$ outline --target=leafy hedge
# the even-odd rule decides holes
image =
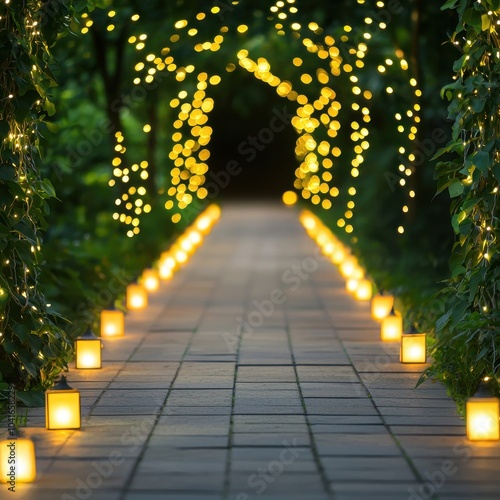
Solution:
[[[65,367],[71,352],[71,346],[65,334],[54,322],[55,314],[48,307],[39,283],[43,257],[41,251],[43,232],[49,212],[48,200],[56,196],[51,182],[40,175],[41,140],[50,125],[46,119],[56,111],[47,93],[56,83],[49,68],[52,47],[66,34],[75,15],[87,7],[87,0],[59,0],[42,3],[31,1],[2,3],[0,7],[0,86],[2,93],[0,100],[0,133],[2,140],[0,147],[0,263],[2,270],[0,277],[0,400],[5,400],[8,383],[20,390],[19,399],[28,403],[32,402],[30,390],[48,387],[61,370]]]
[[[500,228],[498,215],[500,172],[500,118],[498,112],[500,97],[500,39],[497,31],[500,7],[500,0],[448,0],[442,8],[456,10],[459,20],[451,41],[462,54],[453,67],[455,74],[453,83],[444,87],[443,94],[449,101],[449,118],[454,120],[452,140],[438,154],[444,159],[437,165],[436,174],[439,192],[447,189],[452,200],[451,213],[456,240],[450,260],[451,277],[437,297],[443,304],[443,313],[436,321],[435,332],[434,364],[426,375],[436,377],[444,381],[453,397],[462,405],[465,399],[475,391],[481,379],[487,376],[492,377],[491,390],[499,394],[500,360],[499,352],[500,346],[500,266],[498,233]]]

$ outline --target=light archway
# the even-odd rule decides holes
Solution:
[[[127,40],[137,51],[134,83],[138,92],[166,84],[172,93],[170,135],[168,176],[165,207],[174,223],[181,221],[186,210],[198,206],[212,196],[206,186],[211,162],[212,113],[217,103],[214,98],[216,88],[229,73],[242,69],[273,89],[290,110],[290,121],[297,134],[294,154],[298,161],[294,172],[295,180],[288,188],[297,191],[302,198],[326,210],[335,209],[338,215],[337,226],[349,234],[355,233],[358,185],[359,177],[367,174],[376,158],[370,158],[370,135],[377,123],[372,118],[373,97],[387,101],[396,97],[401,109],[392,116],[386,117],[398,138],[393,164],[383,174],[385,184],[401,198],[401,214],[391,232],[404,233],[404,217],[410,210],[415,193],[411,180],[418,159],[413,148],[420,121],[420,89],[410,70],[408,59],[400,48],[390,54],[382,53],[374,43],[401,8],[397,2],[374,2],[371,6],[364,0],[358,0],[358,8],[364,13],[362,26],[343,25],[326,33],[316,20],[305,23],[298,21],[299,8],[297,0],[278,0],[270,9],[267,17],[244,24],[238,20],[239,1],[228,4],[216,2],[206,11],[200,11],[189,19],[179,19],[165,30],[165,43],[161,48],[153,47],[146,33],[141,33],[139,14],[130,16],[137,25],[137,32]],[[139,233],[141,216],[151,208],[144,200],[147,194],[148,161],[139,157],[133,165],[122,165],[121,154],[126,151],[127,139],[122,130],[115,134],[117,155],[113,162],[114,176],[109,185],[127,184],[116,201],[118,209],[114,217],[129,227],[128,236]],[[295,56],[288,62],[279,55],[283,44],[295,46]],[[266,22],[274,33],[268,38],[252,34],[255,29],[258,34]],[[145,122],[137,133],[151,133],[151,125]],[[378,76],[373,80],[373,67]]]

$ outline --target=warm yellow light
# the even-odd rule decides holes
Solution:
[[[4,483],[8,483],[12,482],[14,487],[17,482],[29,483],[34,481],[36,477],[36,468],[35,447],[33,441],[23,438],[16,437],[12,439],[0,442],[0,482]]]
[[[200,216],[202,217],[198,218],[195,224],[196,228],[203,234],[207,234],[209,232],[211,225],[211,221],[209,217],[207,216]]]
[[[400,359],[401,363],[426,363],[427,359],[427,354],[426,333],[409,333],[407,334],[403,334],[401,338],[400,355]]]
[[[45,391],[46,428],[51,430],[70,429],[79,429],[81,425],[80,392],[72,388],[68,385],[63,375],[60,382],[52,389]]]
[[[286,191],[283,195],[282,199],[284,204],[287,206],[292,206],[296,204],[298,199],[298,198],[297,194],[293,191]]]
[[[331,256],[331,262],[337,265],[341,263],[345,258],[345,254],[346,252],[343,248],[339,246],[334,251]]]
[[[154,292],[158,290],[160,286],[160,283],[158,273],[155,269],[147,269],[143,271],[142,278],[142,282],[145,289],[149,292]]]
[[[118,310],[114,310],[105,310],[101,311],[100,319],[101,325],[101,337],[116,337],[124,335],[124,315],[122,311]]]
[[[194,245],[193,244],[188,238],[182,238],[182,239],[179,244],[180,244],[181,249],[188,254],[190,254],[193,250]]]
[[[187,235],[188,240],[192,243],[193,246],[198,246],[202,243],[203,239],[203,238],[200,232],[196,230],[191,230]]]
[[[387,342],[395,342],[400,341],[402,334],[402,317],[395,314],[393,309],[390,314],[382,320],[381,329],[381,340]]]
[[[161,263],[159,267],[159,275],[162,280],[167,280],[172,278],[173,274],[173,268],[168,265],[164,264],[166,263]]]
[[[127,286],[126,297],[126,305],[128,310],[140,310],[146,308],[148,304],[148,299],[147,290],[141,285],[136,283],[132,283]]]
[[[373,319],[380,322],[387,316],[389,315],[394,305],[394,297],[391,295],[379,294],[372,298],[371,307],[371,315]]]
[[[172,256],[170,252],[163,252],[160,258],[159,265],[159,275],[161,279],[166,280],[170,279],[173,275],[173,273],[177,265],[176,259]]]
[[[357,261],[355,257],[354,256],[350,256],[344,259],[344,260],[340,265],[340,272],[344,278],[347,278],[352,277],[356,270],[357,266]]]
[[[466,418],[467,438],[474,441],[489,440],[498,440],[500,437],[500,427],[499,423],[500,413],[500,408],[499,399],[495,397],[491,397],[488,393],[486,388],[481,388],[476,395],[467,399],[466,406]]]
[[[184,250],[180,250],[180,249],[175,252],[175,257],[176,261],[180,264],[183,264],[187,262],[189,258],[189,256]]]
[[[98,369],[102,368],[102,361],[101,350],[102,348],[101,341],[89,328],[84,334],[75,340],[75,367],[78,369]]]
[[[358,285],[354,292],[354,296],[357,300],[362,301],[367,301],[371,299],[372,295],[372,284],[369,280],[365,279],[361,279],[358,283]]]
[[[348,291],[350,293],[355,293],[356,290],[359,284],[359,283],[358,279],[354,278],[348,278],[346,282],[346,291]]]

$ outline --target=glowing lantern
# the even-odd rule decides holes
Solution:
[[[146,308],[148,304],[148,295],[146,289],[141,285],[137,283],[132,283],[127,286],[126,297],[126,304],[128,310],[140,310]]]
[[[353,278],[357,279],[359,281],[363,279],[364,277],[364,270],[358,265],[356,265],[350,277]],[[371,298],[371,293],[370,296]]]
[[[316,225],[316,220],[314,216],[311,212],[307,211],[303,211],[301,214],[300,219],[301,223],[302,223],[306,230],[311,230],[315,228],[317,224]]]
[[[177,249],[175,252],[175,258],[178,264],[181,265],[187,262],[189,258],[189,256],[185,251],[181,249]]]
[[[343,262],[340,264],[340,272],[344,278],[348,278],[352,276],[355,272],[357,267],[357,262],[355,258],[356,257],[351,256],[346,258],[345,258]]]
[[[93,332],[90,328],[87,331],[75,340],[75,367],[78,369],[98,369],[102,368],[102,359],[101,354],[102,346],[101,341]]]
[[[393,307],[389,315],[382,320],[381,329],[381,340],[387,342],[395,342],[400,341],[402,334],[402,317],[396,314]]]
[[[400,359],[401,363],[426,363],[427,359],[427,337],[426,333],[418,333],[416,329],[412,326],[410,332],[403,334],[401,338],[400,355]]]
[[[322,248],[322,252],[325,256],[330,257],[333,253],[334,252],[336,247],[335,244],[331,241],[329,242],[327,242]]]
[[[163,252],[160,257],[159,266],[159,275],[161,279],[166,280],[171,278],[177,265],[176,259],[172,256],[170,252]]]
[[[36,477],[36,468],[35,447],[32,440],[15,436],[10,439],[6,440],[0,442],[0,482],[11,483],[14,487],[17,482],[29,483],[34,481]]]
[[[475,395],[467,399],[466,404],[466,418],[467,438],[474,441],[485,440],[498,440],[500,437],[500,427],[499,423],[500,413],[500,403],[498,398],[491,396],[485,383],[483,381],[480,385],[478,390]]]
[[[198,246],[202,243],[203,239],[202,235],[196,230],[192,230],[188,233],[187,237],[194,247]]]
[[[188,238],[183,238],[180,242],[180,246],[182,250],[188,254],[192,253],[194,245],[193,244]]]
[[[202,215],[197,219],[195,223],[195,227],[203,234],[206,235],[210,231],[211,225],[211,221],[209,217],[208,216],[204,216]]]
[[[158,290],[160,286],[159,276],[157,271],[153,269],[147,269],[143,271],[142,278],[142,282],[145,289],[149,292],[154,292]]]
[[[346,282],[346,291],[348,291],[350,293],[355,293],[356,290],[359,284],[359,283],[358,279],[354,278],[349,278]]]
[[[72,429],[80,429],[81,425],[81,406],[80,393],[78,390],[71,388],[68,384],[65,376],[61,376],[61,380],[52,389],[45,391],[46,428],[51,430]]]
[[[354,293],[355,298],[360,301],[367,301],[371,299],[372,293],[372,284],[369,280],[365,279],[361,279],[358,283],[358,285],[355,290]]]
[[[167,280],[173,277],[173,271],[172,267],[164,263],[160,263],[159,270],[159,277],[163,280]]]
[[[212,204],[207,208],[206,212],[209,216],[212,222],[213,223],[214,223],[219,220],[219,219],[221,215],[221,210],[219,206],[215,204]]]
[[[381,293],[376,295],[372,300],[371,305],[371,314],[373,319],[377,321],[382,321],[385,317],[389,315],[394,305],[394,298],[392,295],[386,294]]]
[[[345,258],[345,250],[341,247],[339,246],[335,248],[335,249],[331,256],[331,260],[333,264],[339,265]]]
[[[122,311],[112,308],[114,309],[110,309],[101,311],[100,322],[101,320],[101,337],[116,337],[124,335],[124,315]]]

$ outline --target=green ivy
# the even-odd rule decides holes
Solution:
[[[500,0],[448,0],[441,9],[455,9],[460,19],[451,41],[462,54],[454,64],[454,82],[443,88],[442,95],[449,100],[449,117],[453,122],[452,141],[436,155],[444,160],[437,164],[435,176],[438,182],[438,192],[448,191],[451,201],[452,226],[457,237],[449,263],[452,276],[438,295],[443,304],[442,314],[437,321],[434,329],[436,340],[433,366],[426,372],[425,377],[433,376],[443,380],[461,408],[466,398],[475,391],[480,380],[487,376],[493,378],[492,391],[499,394],[500,362],[500,302],[499,220],[498,216],[500,171],[500,116],[498,112],[500,100],[500,27],[497,23],[500,19]]]
[[[48,200],[55,197],[55,191],[49,180],[42,178],[39,172],[39,164],[42,154],[41,141],[51,127],[48,118],[56,112],[49,96],[50,88],[57,84],[48,67],[52,59],[51,49],[62,37],[69,33],[76,14],[87,7],[87,0],[51,0],[44,2],[26,0],[1,3],[0,12],[0,208],[0,399],[5,401],[8,385],[14,385],[19,392],[18,399],[30,405],[40,400],[40,391],[52,385],[54,379],[67,365],[72,349],[66,334],[54,323],[55,315],[47,304],[39,283],[43,259],[41,252],[43,231],[46,227],[46,219],[49,214]]]

